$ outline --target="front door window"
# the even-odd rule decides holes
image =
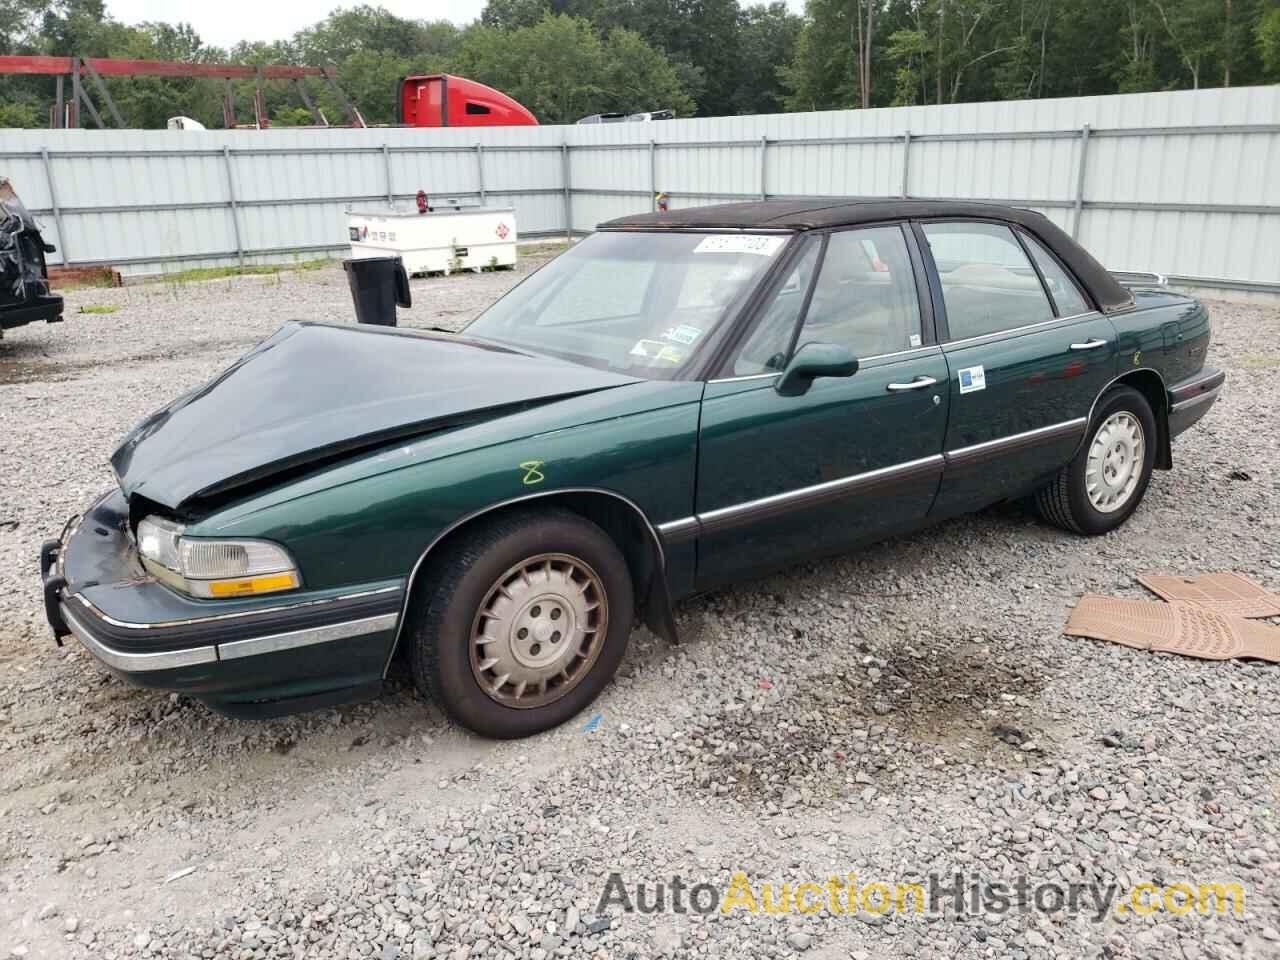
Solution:
[[[896,225],[847,231],[831,235],[811,303],[797,342],[797,348],[808,342],[834,343],[849,347],[856,356],[862,359],[905,351],[922,345],[921,324],[914,274],[902,228]]]

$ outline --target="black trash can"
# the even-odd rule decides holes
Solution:
[[[397,325],[396,305],[407,308],[411,306],[411,298],[407,275],[400,257],[377,257],[373,258],[345,259],[343,265],[347,274],[355,311],[358,323],[391,326]]]

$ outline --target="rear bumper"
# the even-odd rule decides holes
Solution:
[[[312,706],[308,699],[346,689],[365,688],[380,682],[404,603],[404,581],[364,585],[347,591],[258,598],[250,601],[200,601],[181,596],[143,572],[130,536],[126,501],[118,491],[97,501],[80,520],[65,527],[62,537],[45,545],[41,557],[47,616],[56,635],[72,635],[110,671],[139,686],[185,692],[228,712],[278,713]]]
[[[1205,415],[1216,401],[1224,385],[1226,377],[1225,372],[1211,368],[1206,368],[1190,378],[1172,386],[1169,390],[1168,422],[1171,437],[1175,437],[1193,425]]]

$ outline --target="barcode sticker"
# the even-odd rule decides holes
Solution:
[[[785,244],[787,238],[783,236],[768,236],[737,234],[718,234],[705,237],[694,249],[694,253],[703,254],[709,253],[750,254],[771,257]]]

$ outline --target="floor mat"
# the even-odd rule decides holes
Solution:
[[[1183,600],[1231,616],[1258,619],[1280,616],[1280,598],[1252,581],[1236,573],[1222,572],[1191,577],[1144,574],[1137,576],[1138,581],[1155,594],[1169,601]]]
[[[1113,598],[1086,594],[1074,610],[1064,630],[1066,634],[1113,642],[1141,649],[1148,649],[1213,660],[1246,658],[1280,662],[1280,628],[1227,615],[1187,601],[1174,600],[1167,603]]]

